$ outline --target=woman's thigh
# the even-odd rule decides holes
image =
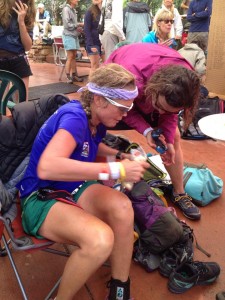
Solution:
[[[78,207],[60,202],[56,202],[51,208],[48,213],[46,217],[39,230],[39,234],[44,237],[59,243],[65,243],[78,245],[87,244],[87,242],[91,240],[91,237],[96,237],[103,232],[107,234],[111,235],[111,230],[108,225],[103,222],[99,219],[82,209]]]

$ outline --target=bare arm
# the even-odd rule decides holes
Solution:
[[[29,51],[31,49],[32,45],[32,40],[27,30],[25,23],[25,17],[27,13],[28,7],[26,4],[19,1],[20,2],[15,2],[16,7],[13,7],[13,10],[17,13],[18,17],[18,22],[20,34],[21,41],[24,47],[25,51]]]
[[[43,152],[39,161],[37,169],[38,175],[41,179],[46,180],[69,181],[92,180],[98,179],[98,174],[106,171],[109,173],[111,172],[107,163],[95,163],[85,162],[74,160],[69,158],[71,154],[76,148],[76,142],[70,133],[63,129],[59,129],[53,137]],[[144,168],[148,167],[147,163],[143,162],[138,162],[126,160],[122,162],[126,171],[126,179],[130,181],[139,181],[144,172]]]

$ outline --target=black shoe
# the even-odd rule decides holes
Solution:
[[[67,76],[67,81],[65,81],[69,84],[73,84],[73,81],[71,77],[69,76]]]
[[[177,269],[172,272],[169,278],[168,285],[168,289],[172,292],[178,294],[182,293],[188,290],[194,286],[197,285],[208,285],[212,283],[216,280],[220,273],[220,267],[217,263],[213,262],[194,262],[181,264]]]
[[[217,294],[216,295],[216,300],[225,300],[225,291],[223,291]]]
[[[169,277],[172,272],[173,271],[180,265],[187,262],[192,262],[193,260],[193,231],[186,223],[182,222],[183,232],[181,237],[180,240],[173,245],[167,250],[163,253],[162,258],[160,262],[159,269],[160,274],[166,277]]]
[[[109,294],[106,299],[107,300],[113,300],[117,299],[122,300],[133,300],[131,299],[130,298],[130,279],[127,280],[127,282],[122,282],[119,280],[111,278],[111,279],[107,284],[108,289],[109,287]]]
[[[189,195],[185,193],[185,194],[174,195],[172,190],[170,197],[171,201],[182,210],[183,214],[188,218],[192,220],[198,220],[201,218],[201,214],[199,209],[196,205],[192,203],[192,199]]]
[[[83,82],[83,78],[80,77],[76,75],[72,75],[72,81],[75,82]]]

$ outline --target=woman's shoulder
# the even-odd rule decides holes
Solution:
[[[142,42],[157,43],[156,33],[155,31],[151,31],[145,35],[142,40]]]

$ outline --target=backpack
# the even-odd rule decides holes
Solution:
[[[154,254],[162,253],[164,251],[179,240],[182,234],[183,230],[181,225],[179,221],[173,213],[170,208],[166,207],[164,203],[161,199],[151,188],[148,183],[143,180],[141,182],[135,183],[132,190],[126,193],[130,200],[131,200],[134,211],[136,227],[139,235],[138,243],[140,248],[147,248],[147,250]]]
[[[134,230],[138,233],[138,238],[135,242],[134,246],[133,257],[134,261],[140,264],[147,272],[151,272],[159,267],[164,255],[168,251],[173,251],[176,255],[179,262],[184,262],[193,258],[193,230],[185,223],[177,218],[170,207],[166,207],[162,200],[154,193],[149,185],[145,181],[141,181],[133,185],[133,188],[127,195],[131,201],[134,210],[135,222]]]
[[[204,165],[185,164],[184,169],[184,184],[185,192],[189,194],[193,198],[193,202],[197,205],[201,206],[205,206],[221,195],[223,190],[223,183],[222,179],[214,175],[211,170]]]
[[[224,109],[224,105],[223,100],[219,99],[219,97],[210,98],[209,99],[207,95],[206,97],[201,97],[199,104],[192,121],[187,130],[184,129],[183,110],[178,114],[178,127],[180,131],[181,137],[184,139],[194,140],[198,140],[211,139],[201,131],[199,126],[198,123],[199,120],[204,117],[212,114],[223,113]]]

